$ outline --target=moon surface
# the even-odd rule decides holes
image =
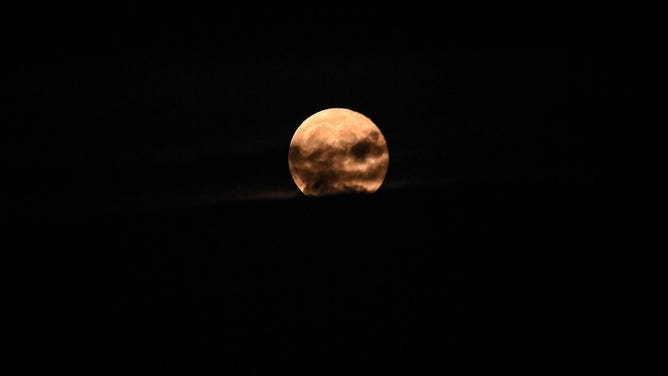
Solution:
[[[342,108],[330,108],[318,112],[310,116],[299,126],[291,140],[288,159],[290,172],[297,187],[307,196],[319,196],[343,193],[374,193],[382,184],[389,166],[389,156],[386,140],[376,125],[367,117],[357,112]]]

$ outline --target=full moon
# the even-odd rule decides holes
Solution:
[[[290,172],[297,187],[307,196],[320,196],[341,193],[374,193],[382,184],[389,166],[389,155],[386,141],[379,129],[369,118],[357,112],[342,108],[331,108],[317,112],[306,119],[295,132],[290,144],[288,160]]]

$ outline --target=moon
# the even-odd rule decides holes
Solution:
[[[293,135],[290,145],[288,159],[289,168],[293,179],[298,188],[307,196],[320,196],[344,193],[375,193],[383,183],[389,164],[389,154],[385,138],[377,126],[367,117],[360,113],[344,108],[330,108],[315,113],[302,122]]]

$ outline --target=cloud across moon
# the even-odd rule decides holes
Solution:
[[[291,141],[288,158],[290,171],[296,184],[305,195],[316,196],[355,192],[362,193],[374,193],[382,184],[389,166],[389,155],[385,139],[376,125],[367,117],[357,112],[341,108],[331,108],[316,113],[305,120],[296,131]]]

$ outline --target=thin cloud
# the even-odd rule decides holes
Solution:
[[[337,193],[360,192],[371,192],[375,182],[383,180],[390,162],[386,152],[387,148],[381,135],[377,130],[373,130],[356,142],[350,143],[336,143],[332,144],[324,143],[306,146],[298,143],[291,146],[289,153],[290,168],[294,176],[298,177],[303,183],[303,192],[308,195],[325,195]]]

